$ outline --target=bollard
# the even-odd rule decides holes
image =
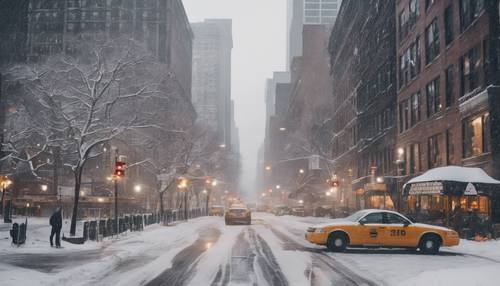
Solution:
[[[85,223],[84,221],[83,228],[83,241],[87,241],[89,236],[89,223],[87,220]]]

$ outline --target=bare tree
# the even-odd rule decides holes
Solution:
[[[87,161],[101,154],[95,147],[133,130],[159,129],[168,132],[184,132],[180,130],[165,130],[155,117],[162,111],[154,108],[147,110],[137,108],[152,100],[168,97],[167,91],[163,90],[168,72],[165,66],[156,62],[140,44],[126,40],[116,40],[91,47],[81,44],[78,55],[56,55],[37,65],[24,65],[14,67],[10,76],[22,84],[23,93],[40,107],[35,118],[41,126],[36,126],[36,132],[44,135],[51,146],[59,146],[65,167],[71,168],[74,178],[74,201],[70,232],[71,236],[75,234],[81,183],[83,170]]]

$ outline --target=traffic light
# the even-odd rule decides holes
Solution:
[[[120,177],[120,178],[125,176],[125,172],[126,164],[125,162],[117,161],[115,163],[115,170],[114,174],[116,177]]]
[[[338,187],[340,186],[340,182],[337,180],[329,180],[330,186],[336,188],[334,187]]]

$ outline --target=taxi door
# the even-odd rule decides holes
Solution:
[[[376,213],[371,213],[367,215],[359,221],[360,224],[356,227],[355,234],[353,238],[351,238],[351,244],[354,245],[378,246],[382,243],[381,238],[385,236],[386,226],[383,222],[383,215],[381,211]]]
[[[381,239],[381,245],[386,246],[414,247],[419,243],[416,240],[418,239],[417,231],[415,227],[411,225],[409,221],[403,217],[397,214],[387,212],[385,215],[384,222],[386,226],[386,231]]]

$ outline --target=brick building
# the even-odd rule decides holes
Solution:
[[[398,105],[398,159],[400,163],[400,173],[405,176],[413,176],[432,168],[447,165],[459,165],[482,168],[491,175],[499,178],[498,162],[499,158],[499,135],[493,126],[498,126],[497,111],[499,93],[498,86],[499,77],[498,68],[498,0],[427,1],[403,0],[397,2]]]
[[[329,51],[331,58],[331,79],[333,83],[333,124],[332,153],[336,175],[348,185],[346,189],[354,191],[346,194],[345,204],[351,208],[379,207],[392,208],[395,200],[395,187],[392,177],[395,171],[393,155],[396,137],[395,126],[396,99],[395,19],[395,4],[390,1],[343,1],[337,20],[330,37]]]

